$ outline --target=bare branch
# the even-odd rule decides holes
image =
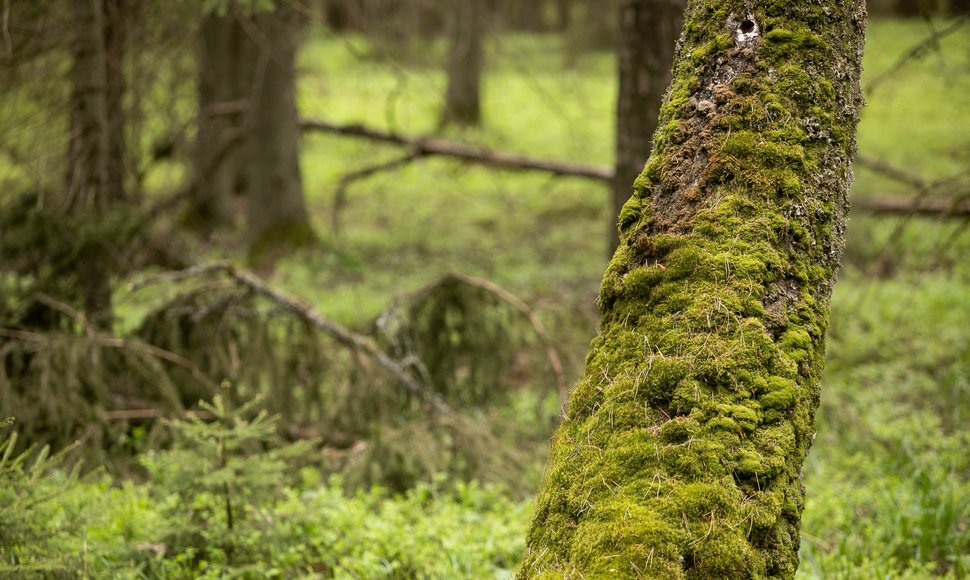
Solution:
[[[928,36],[912,47],[887,69],[869,81],[864,88],[865,93],[871,95],[875,88],[880,85],[911,61],[918,60],[938,46],[941,39],[955,32],[970,21],[970,16],[961,16],[948,26],[942,29],[934,31]]]
[[[388,161],[367,166],[344,175],[340,180],[335,191],[333,204],[331,212],[331,224],[334,235],[338,234],[340,229],[339,216],[346,203],[346,190],[353,183],[371,176],[380,172],[392,170],[407,164],[421,156],[420,152],[410,151],[403,156]]]
[[[514,170],[538,171],[550,173],[554,175],[578,177],[608,182],[612,179],[613,172],[611,168],[604,166],[589,165],[534,158],[526,156],[493,151],[480,147],[457,142],[434,138],[413,138],[394,133],[388,133],[357,124],[340,125],[321,120],[312,120],[304,119],[299,123],[305,132],[320,132],[357,137],[383,143],[407,147],[417,156],[441,156],[450,157],[477,164]]]
[[[970,217],[970,201],[955,199],[928,198],[920,196],[905,198],[903,197],[882,197],[852,200],[853,209],[884,215],[892,215],[909,216],[913,215],[942,218],[963,218]]]

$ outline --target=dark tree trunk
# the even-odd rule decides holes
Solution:
[[[555,28],[557,32],[565,32],[569,30],[572,22],[572,16],[573,0],[556,0],[556,15]]]
[[[970,15],[970,0],[950,0],[949,7],[949,11],[952,16]]]
[[[75,20],[74,24],[76,34],[73,47],[71,108],[70,112],[71,130],[69,142],[67,185],[68,206],[72,208],[105,208],[109,199],[105,194],[108,168],[107,158],[106,75],[103,27],[104,23],[101,0],[73,0]]]
[[[249,42],[237,17],[233,15],[220,16],[211,13],[203,23],[199,39],[197,58],[198,74],[198,115],[197,134],[193,159],[193,199],[192,222],[209,231],[230,225],[234,222],[232,196],[238,185],[241,168],[239,161],[242,111],[246,106],[249,87],[252,81],[249,74],[241,70],[245,57],[241,52]]]
[[[454,4],[451,31],[452,45],[448,60],[447,69],[448,81],[445,106],[442,115],[442,124],[455,123],[466,125],[477,125],[481,123],[481,78],[483,62],[483,42],[485,19],[484,0],[456,0]]]
[[[104,22],[105,70],[106,81],[105,102],[106,108],[107,140],[106,195],[113,201],[125,200],[126,170],[125,121],[125,88],[124,71],[125,51],[130,0],[103,0]]]
[[[620,216],[620,245],[604,277],[599,300],[603,315],[600,334],[591,345],[585,374],[571,395],[537,500],[520,577],[621,578],[792,578],[798,565],[799,523],[804,503],[800,472],[814,435],[831,292],[842,254],[856,126],[862,101],[859,83],[866,16],[864,0],[780,2],[773,0],[690,0],[651,156]]]
[[[650,153],[652,137],[656,129],[661,101],[669,83],[674,47],[679,36],[684,4],[673,0],[621,0],[619,14],[618,64],[619,74],[619,89],[617,105],[617,129],[615,171],[612,196],[613,210],[609,222],[609,247],[611,256],[619,243],[616,220],[623,206],[629,198],[634,180],[640,173]]]
[[[66,209],[72,213],[85,212],[91,214],[91,219],[97,219],[109,208],[111,201],[108,185],[108,124],[106,110],[106,95],[105,36],[102,0],[73,0],[75,36],[72,54],[72,87],[70,110],[70,134],[67,164],[66,191]],[[82,286],[83,308],[89,320],[98,327],[109,328],[111,323],[111,289],[107,261],[99,244],[88,242],[79,248],[74,267]]]
[[[542,0],[511,0],[510,4],[511,10],[509,25],[512,29],[517,30],[531,32],[544,32],[546,29],[544,17],[545,2]]]
[[[274,11],[257,15],[252,19],[260,35],[249,97],[245,159],[245,184],[247,196],[247,227],[251,258],[258,260],[275,257],[275,252],[308,244],[314,239],[305,204],[299,162],[299,146],[300,134],[296,106],[296,82],[295,60],[300,24],[296,12],[282,5]]]

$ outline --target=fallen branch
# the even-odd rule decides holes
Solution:
[[[390,375],[399,381],[404,388],[442,414],[452,414],[451,407],[427,385],[421,383],[408,373],[403,365],[386,354],[371,338],[361,335],[325,318],[299,298],[269,286],[252,273],[238,268],[228,261],[219,261],[214,263],[199,265],[185,270],[167,273],[145,279],[129,285],[128,290],[132,292],[151,284],[184,280],[208,274],[222,273],[228,276],[238,284],[280,306],[308,322],[341,344],[372,359]]]
[[[854,209],[882,215],[918,216],[945,218],[949,217],[958,218],[970,217],[970,200],[956,200],[920,197],[911,198],[891,197],[878,197],[880,198],[859,199],[853,200],[852,204]]]
[[[340,125],[321,120],[311,120],[305,119],[300,121],[302,130],[308,132],[320,132],[357,137],[383,143],[407,147],[417,156],[444,156],[482,165],[507,169],[548,172],[554,175],[578,177],[607,182],[611,181],[614,173],[610,167],[571,163],[492,151],[482,147],[436,138],[413,138],[394,133],[384,132],[358,124]]]

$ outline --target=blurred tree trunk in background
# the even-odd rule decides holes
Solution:
[[[442,115],[442,125],[453,123],[465,125],[479,125],[481,121],[481,81],[483,62],[483,40],[486,23],[486,13],[483,0],[454,0],[451,28],[451,49],[448,56],[446,101]]]
[[[127,152],[125,144],[125,73],[124,68],[127,38],[127,28],[131,3],[136,0],[104,0],[103,7],[104,21],[105,71],[106,80],[105,101],[106,108],[107,140],[106,195],[113,200],[121,200],[125,198]]]
[[[950,14],[953,16],[970,15],[970,0],[950,0],[949,9]]]
[[[796,573],[803,505],[802,467],[814,436],[831,293],[843,251],[857,122],[863,100],[859,83],[866,22],[865,0],[824,0],[782,3],[771,0],[690,0],[685,13],[683,42],[677,48],[671,86],[665,98],[651,156],[620,216],[620,244],[603,279],[599,299],[602,316],[599,336],[592,342],[585,373],[570,397],[536,501],[520,577],[659,578],[792,578]]]
[[[221,16],[213,13],[206,16],[199,35],[197,52],[198,108],[197,134],[193,159],[193,172],[191,221],[206,230],[232,225],[234,221],[232,199],[239,181],[240,164],[239,127],[252,79],[242,69],[246,58],[252,58],[252,54],[240,54],[250,44],[237,16],[232,14]]]
[[[616,15],[618,0],[584,0],[583,18],[580,23],[582,44],[587,48],[598,50],[606,50],[614,48],[617,40]]]
[[[651,149],[651,142],[657,123],[661,101],[669,82],[674,49],[680,30],[685,0],[621,0],[619,12],[618,65],[619,87],[617,105],[615,172],[612,188],[612,210],[609,221],[609,248],[611,256],[619,243],[616,221],[620,211],[632,192],[632,184],[643,168]]]
[[[572,22],[572,18],[573,0],[556,0],[556,13],[555,30],[560,33],[568,31]]]
[[[66,190],[69,207],[76,208],[106,207],[109,199],[106,194],[107,160],[106,76],[102,0],[72,0],[75,18],[75,36],[72,51],[72,86],[70,109],[70,131]]]
[[[506,5],[509,7],[506,11],[508,15],[508,24],[511,29],[528,32],[542,32],[546,31],[546,26],[544,16],[545,0],[512,0]]]
[[[250,246],[250,258],[257,260],[274,256],[273,252],[306,245],[314,239],[305,204],[299,160],[300,131],[296,106],[296,80],[295,59],[300,30],[299,14],[281,3],[275,11],[259,13],[252,18],[255,31],[247,34],[248,41],[256,44],[256,49],[247,117],[244,171],[247,200],[247,235]]]
[[[71,212],[90,212],[95,219],[106,212],[113,201],[108,184],[108,131],[104,17],[102,0],[73,0],[74,20],[74,35],[72,53],[72,89],[70,99],[70,131],[68,146],[65,208]],[[98,327],[107,328],[111,323],[111,291],[107,263],[99,244],[87,243],[80,247],[74,265],[81,283],[83,308],[89,320]]]

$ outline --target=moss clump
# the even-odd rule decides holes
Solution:
[[[689,2],[671,87],[662,109],[653,155],[634,185],[634,194],[619,216],[621,243],[605,273],[599,299],[604,314],[600,334],[592,343],[585,376],[576,387],[555,440],[546,479],[538,497],[521,577],[618,577],[699,578],[792,577],[797,566],[798,526],[802,503],[800,468],[811,444],[830,293],[841,252],[850,160],[859,108],[859,60],[865,16],[862,2],[789,3],[777,1],[745,1]],[[751,18],[762,34],[745,38],[734,34]]]

